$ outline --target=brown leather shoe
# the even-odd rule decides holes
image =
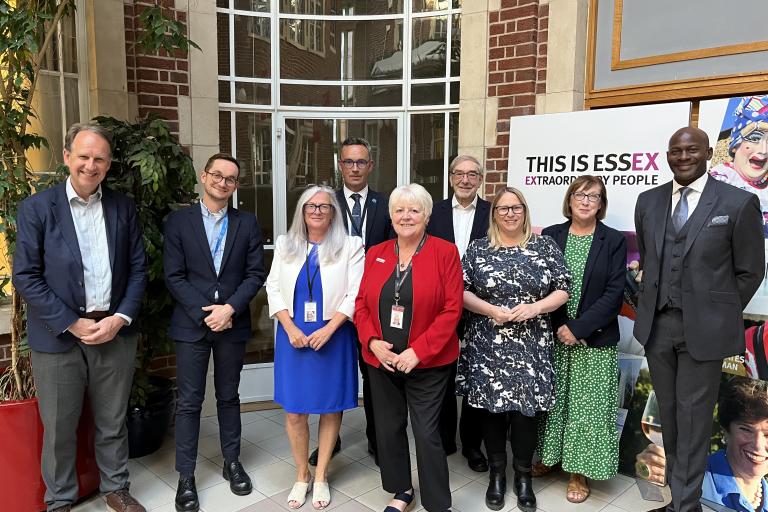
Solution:
[[[105,496],[107,507],[107,509],[113,512],[146,512],[146,510],[136,499],[132,497],[127,489],[120,489],[120,490],[109,493]]]

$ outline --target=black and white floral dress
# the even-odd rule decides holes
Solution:
[[[554,393],[553,334],[549,314],[544,314],[524,322],[510,322],[497,326],[490,317],[469,312],[457,370],[457,394],[463,395],[471,406],[494,412],[518,411],[527,416],[533,416],[536,412],[549,410],[554,405]],[[502,247],[497,250],[491,250],[488,237],[471,241],[462,260],[465,288],[481,299],[494,305],[511,308],[521,303],[532,303],[544,298],[556,290],[568,291],[570,276],[561,251],[550,237],[534,235],[524,249],[519,247]]]

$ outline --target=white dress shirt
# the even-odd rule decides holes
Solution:
[[[688,213],[688,219],[692,216],[702,194],[708,178],[708,174],[706,173],[687,186],[690,190],[687,195]],[[681,196],[680,189],[684,187],[673,180],[672,204],[671,205],[670,218],[673,214]]]
[[[455,194],[452,199],[452,204],[453,226],[455,243],[459,251],[460,257],[463,257],[470,241],[471,234],[478,198],[476,194],[473,200],[467,207],[464,207],[457,201]]]
[[[82,262],[86,303],[85,312],[102,311],[108,311],[110,307],[112,273],[103,207],[101,185],[86,201],[79,197],[73,187],[69,178],[66,179],[66,193],[73,220]],[[125,315],[116,313],[130,325],[132,319]]]
[[[364,214],[361,230],[363,244],[365,244],[365,239],[367,220],[367,215],[365,206],[369,189],[367,184],[361,191],[355,192],[349,189],[345,185],[343,188],[343,194],[346,199],[348,208],[349,210],[344,209],[343,214],[346,217],[348,229],[348,234],[352,234],[352,224],[351,213],[355,202],[351,195],[357,192],[360,196],[361,217]],[[341,205],[343,209],[345,205]]]

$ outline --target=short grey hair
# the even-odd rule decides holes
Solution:
[[[297,258],[302,258],[306,257],[307,235],[307,228],[304,220],[303,207],[316,194],[322,192],[328,194],[330,203],[332,207],[332,217],[328,232],[319,249],[320,262],[332,263],[337,261],[345,244],[347,234],[343,223],[341,209],[333,189],[326,186],[309,186],[298,199],[291,225],[284,239],[281,249],[287,261],[293,261]]]
[[[64,144],[64,149],[69,152],[71,152],[72,145],[75,138],[80,132],[87,131],[92,132],[100,136],[108,142],[111,158],[113,147],[113,138],[110,131],[93,120],[92,122],[78,123],[71,125],[66,134]]]
[[[371,147],[369,141],[364,138],[358,137],[349,137],[342,141],[340,149],[340,154],[342,149],[347,146],[360,145],[365,147],[368,153],[368,158],[370,159],[372,158]]]
[[[452,173],[457,165],[464,162],[469,162],[473,163],[476,167],[482,178],[483,174],[483,168],[481,164],[478,159],[470,155],[463,154],[455,157],[451,162],[449,166],[449,173]]]
[[[416,203],[422,208],[427,218],[431,216],[433,206],[433,202],[431,196],[423,186],[415,183],[402,185],[394,189],[390,195],[389,202],[389,213],[391,217],[397,207],[406,203]]]

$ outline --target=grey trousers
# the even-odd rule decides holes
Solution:
[[[76,474],[77,430],[86,391],[90,400],[95,425],[95,457],[100,473],[100,492],[110,492],[128,487],[128,441],[125,417],[132,383],[137,342],[136,336],[118,336],[114,340],[98,345],[88,345],[79,343],[63,353],[45,353],[32,350],[31,356],[40,414],[44,428],[41,470],[46,487],[45,500],[49,511],[77,501],[78,487]]]

